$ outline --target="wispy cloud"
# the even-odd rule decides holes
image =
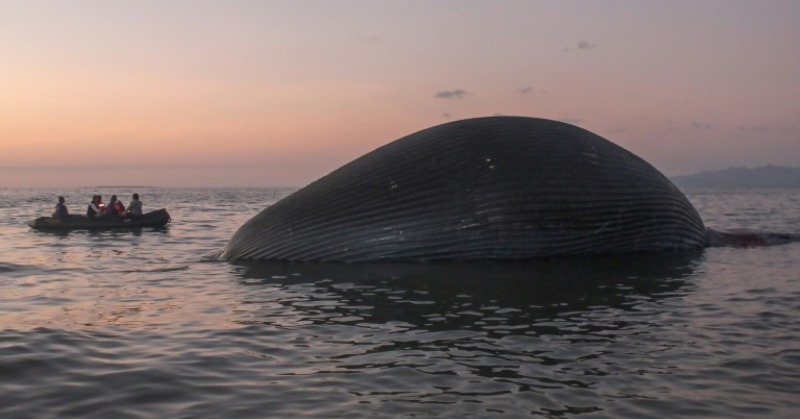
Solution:
[[[583,40],[576,43],[575,45],[566,47],[564,49],[565,52],[572,51],[573,49],[579,51],[589,51],[595,49],[598,45],[586,40]]]
[[[699,129],[711,130],[715,127],[707,123],[695,121],[691,121],[690,125],[692,128]]]
[[[435,94],[434,98],[449,99],[463,99],[468,93],[467,91],[460,89],[456,89],[454,90],[450,90],[440,91]]]
[[[521,95],[538,95],[547,94],[547,90],[545,89],[539,89],[535,88],[532,86],[527,86],[523,87],[517,88],[516,92]]]

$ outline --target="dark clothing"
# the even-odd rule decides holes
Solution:
[[[99,209],[94,203],[90,203],[87,208],[87,211],[86,216],[91,219],[92,219],[100,215],[99,213]]]
[[[124,204],[120,201],[117,201],[114,206],[114,208],[117,214],[120,215],[124,215],[125,213],[125,208]]]
[[[107,215],[117,215],[121,216],[125,214],[125,208],[121,201],[113,201],[113,202],[109,204],[106,210]]]
[[[53,218],[60,219],[65,219],[69,217],[69,213],[66,204],[64,203],[59,202],[56,206],[53,214]]]

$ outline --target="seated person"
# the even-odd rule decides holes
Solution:
[[[113,216],[121,216],[125,215],[125,208],[121,201],[118,201],[116,195],[112,195],[109,203],[106,207],[106,214]]]
[[[87,208],[86,216],[91,219],[101,216],[103,213],[102,199],[100,195],[94,195],[92,199]]]
[[[138,193],[134,193],[132,196],[132,199],[127,210],[126,216],[133,217],[137,217],[142,216],[142,203],[139,199]]]
[[[55,219],[63,220],[68,218],[69,214],[68,209],[65,203],[65,199],[62,195],[58,199],[58,203],[56,204],[55,209],[52,215]]]

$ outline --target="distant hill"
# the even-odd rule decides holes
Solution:
[[[718,171],[711,171],[688,175],[671,177],[672,181],[679,187],[709,187],[732,188],[791,188],[800,187],[800,168],[786,167],[770,165],[754,168],[736,167]]]

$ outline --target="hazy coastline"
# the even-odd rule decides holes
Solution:
[[[754,168],[733,167],[722,170],[700,172],[695,174],[669,177],[678,187],[727,188],[795,188],[800,187],[800,167],[791,167],[768,165]]]

